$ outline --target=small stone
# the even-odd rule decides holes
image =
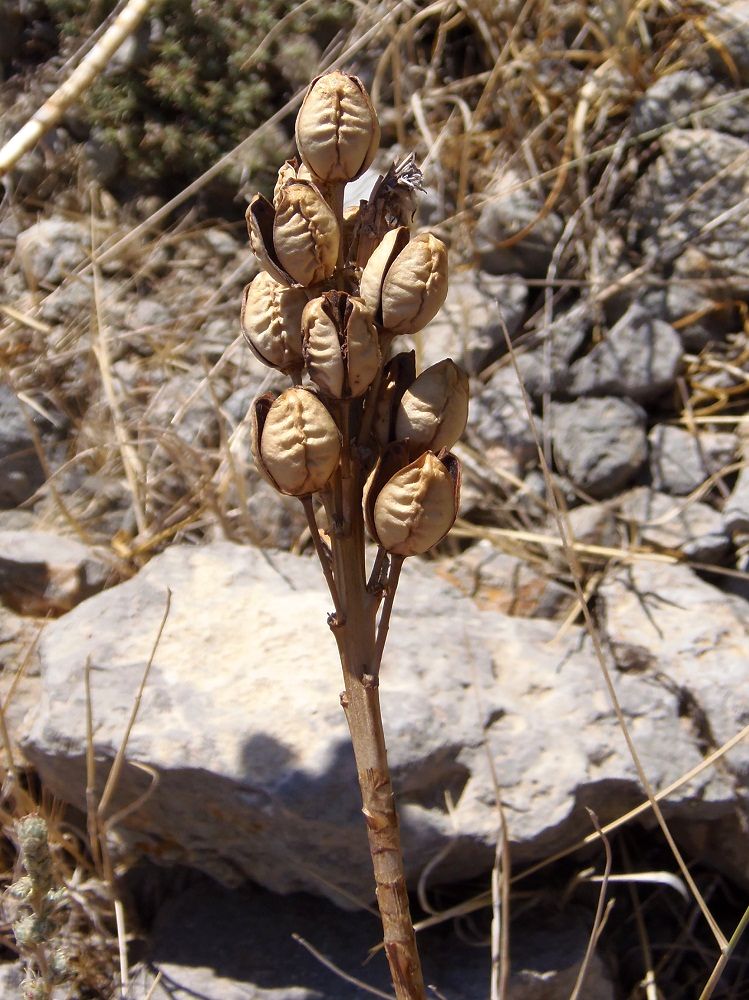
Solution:
[[[707,504],[696,501],[685,502],[667,494],[658,492],[646,487],[639,487],[621,496],[617,504],[619,517],[624,520],[628,529],[627,534],[633,545],[643,544],[678,552],[695,561],[709,563],[722,561],[730,547],[730,540],[723,529],[720,513]]]
[[[727,53],[739,76],[739,82],[745,86],[749,84],[749,0],[734,0],[732,2],[715,5],[706,21],[705,30],[715,36],[715,41],[709,48],[714,64],[719,71],[727,75],[728,73],[723,51]]]
[[[469,407],[468,440],[482,451],[498,446],[510,452],[521,468],[535,460],[537,453],[529,416],[522,391],[513,368],[508,365],[498,369],[483,387],[475,386],[471,391]]]
[[[562,315],[546,330],[542,332],[543,342],[532,349],[517,354],[516,361],[519,372],[527,392],[536,400],[546,393],[564,393],[569,389],[570,367],[571,360],[581,347],[588,333],[588,323],[569,315]]]
[[[675,495],[686,495],[702,485],[708,477],[716,473],[733,461],[737,446],[737,439],[735,435],[723,432],[701,432],[697,435],[686,429],[677,426],[658,424],[650,431],[650,466],[653,485],[656,490]]]
[[[745,224],[745,214],[741,209],[749,191],[749,143],[711,129],[672,129],[659,139],[662,152],[638,183],[633,200],[635,221],[640,228],[635,238],[638,248],[660,266],[666,266],[682,254],[687,247],[701,252],[705,263],[705,277],[721,277],[736,295],[744,295],[749,287],[749,236]]]
[[[58,285],[88,259],[90,252],[90,235],[86,225],[63,218],[54,216],[37,223],[19,234],[16,245],[16,255],[24,271],[31,276],[36,284],[48,288]]]
[[[636,103],[632,115],[632,127],[635,133],[639,134],[657,129],[667,125],[685,128],[691,124],[689,118],[699,107],[710,87],[710,82],[699,71],[690,69],[667,74],[653,83]]]
[[[638,304],[631,306],[600,342],[585,356],[572,365],[570,393],[577,396],[596,395],[623,395],[639,402],[652,401],[673,386],[682,362],[683,348],[678,333],[668,323],[655,319]]]
[[[613,397],[582,398],[570,404],[554,403],[551,408],[551,433],[555,460],[558,470],[569,477],[578,488],[596,499],[603,499],[612,495],[630,482],[639,471],[647,457],[647,446],[644,411],[635,403]]]
[[[40,616],[62,614],[116,579],[113,569],[91,550],[76,540],[45,531],[31,530],[0,530],[0,595],[7,606],[22,614]]]
[[[540,277],[545,275],[556,243],[562,231],[562,221],[554,212],[542,216],[543,200],[531,182],[513,170],[507,169],[488,191],[479,216],[475,232],[475,245],[482,269],[493,274],[517,273],[527,277]],[[514,246],[504,247],[499,245],[530,224],[534,224],[528,234]]]
[[[29,421],[35,419],[35,415],[21,403],[9,387],[0,383],[0,508],[15,507],[30,498],[45,480],[44,472],[36,452],[34,440],[29,428]]]

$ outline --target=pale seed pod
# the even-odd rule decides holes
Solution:
[[[312,181],[313,178],[310,172],[302,163],[301,167],[296,157],[285,161],[279,169],[276,183],[274,187],[273,200],[273,205],[277,208],[281,190],[286,183],[295,180],[303,180]]]
[[[400,227],[388,232],[369,258],[361,277],[360,294],[372,312],[377,323],[392,334],[413,334],[422,329],[437,313],[443,304],[447,293],[448,279],[447,249],[444,243],[432,234],[422,234],[409,241],[407,228]]]
[[[253,452],[259,471],[282,493],[295,496],[305,496],[323,489],[331,478],[338,464],[341,448],[340,434],[332,417],[319,398],[306,388],[294,387],[287,390],[274,400],[267,394],[256,400],[253,409]]]
[[[296,141],[301,159],[321,183],[345,182],[355,179],[371,164],[380,141],[380,128],[376,113],[368,93],[358,78],[337,69],[316,78],[309,86],[296,121]]]
[[[390,478],[378,493],[373,508],[374,527],[377,540],[385,550],[394,555],[407,556],[423,554],[440,541],[452,527],[458,512],[460,476],[458,460],[449,454],[439,457],[430,452],[426,452]]]
[[[310,301],[304,309],[302,320],[304,358],[310,378],[324,394],[337,399],[358,397],[366,391],[375,379],[380,365],[380,351],[377,331],[362,300],[337,291],[332,291]]]
[[[406,390],[416,379],[415,351],[402,352],[389,359],[384,367],[376,399],[372,429],[375,441],[383,448],[396,439],[395,422],[401,398]]]
[[[251,248],[263,269],[282,285],[289,286],[293,284],[294,280],[282,266],[277,256],[274,245],[273,236],[275,213],[273,205],[261,194],[257,194],[252,199],[246,211],[246,220]]]
[[[335,215],[315,186],[307,181],[297,180],[286,183],[280,191],[273,227],[273,245],[280,265],[297,283],[307,287],[331,277],[337,265],[340,240],[340,231]]]
[[[443,448],[450,448],[459,439],[465,428],[468,416],[469,388],[468,378],[451,359],[444,359],[421,373],[403,395],[397,412],[395,424],[395,436],[399,439],[409,439],[411,444],[420,450],[437,452]]]
[[[298,287],[287,287],[277,283],[267,272],[262,271],[244,288],[241,316],[241,328],[246,341],[255,356],[263,363],[286,373],[301,372],[303,365],[301,330],[302,313],[307,302],[306,292]]]

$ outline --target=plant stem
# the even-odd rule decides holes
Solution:
[[[379,597],[367,592],[364,562],[364,532],[359,474],[355,474],[342,483],[343,509],[351,513],[349,523],[344,523],[341,510],[331,533],[333,569],[344,614],[342,623],[332,625],[341,656],[345,688],[341,698],[352,740],[374,872],[377,899],[383,924],[384,944],[397,1000],[426,1000],[424,985],[409,906],[398,824],[389,769],[379,701],[375,620]]]

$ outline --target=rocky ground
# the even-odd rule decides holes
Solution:
[[[426,977],[447,1000],[486,1000],[491,976],[491,872],[503,838],[512,869],[509,993],[512,1000],[560,1000],[572,994],[590,935],[605,861],[598,825],[613,853],[610,910],[579,998],[698,997],[746,906],[749,755],[746,691],[749,665],[749,4],[638,4],[620,24],[605,4],[531,12],[508,5],[427,37],[393,15],[394,49],[413,64],[398,82],[383,34],[353,62],[365,78],[379,82],[387,158],[414,147],[429,186],[416,223],[436,227],[451,244],[451,286],[446,306],[415,342],[420,367],[450,355],[472,376],[469,426],[456,450],[465,465],[461,517],[433,559],[408,561],[383,666],[382,700],[416,912],[428,924],[422,935]],[[384,961],[362,964],[378,939],[369,866],[322,585],[297,502],[274,493],[255,472],[249,452],[248,404],[273,384],[237,336],[240,295],[256,268],[247,250],[241,197],[218,218],[190,201],[143,228],[166,194],[126,195],[81,152],[75,177],[62,170],[87,136],[66,121],[8,179],[0,212],[0,581],[6,777],[3,812],[7,881],[18,874],[13,819],[37,806],[49,815],[57,874],[69,886],[61,932],[76,972],[69,996],[113,997],[117,961],[113,893],[125,902],[133,996],[301,1000],[365,997],[365,985],[388,991]],[[85,816],[94,786],[101,795],[146,673],[147,678],[108,812],[107,857],[97,856]],[[746,952],[740,943],[713,996],[747,997]],[[8,996],[19,979],[7,901],[2,930]],[[22,84],[44,68],[6,69],[5,107],[17,110]],[[644,788],[644,774],[685,867],[668,847]],[[478,76],[455,74],[456,52],[467,60],[480,51]],[[503,103],[504,118],[481,117],[485,93]],[[458,5],[443,5],[420,20],[459,15]]]

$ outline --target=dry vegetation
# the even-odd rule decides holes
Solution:
[[[267,179],[266,163],[249,173],[249,152],[280,141],[304,90],[300,88],[235,148],[180,190],[159,189],[121,201],[92,181],[78,146],[56,152],[53,140],[43,144],[44,170],[18,175],[7,188],[0,214],[21,231],[50,209],[88,227],[86,257],[55,290],[37,285],[30,268],[11,263],[15,247],[9,225],[0,244],[7,274],[0,309],[0,363],[3,379],[51,425],[37,446],[49,474],[33,509],[47,523],[110,550],[124,579],[169,544],[222,535],[237,542],[265,542],[264,511],[246,505],[251,474],[245,409],[258,383],[247,392],[246,357],[237,329],[240,290],[252,272],[249,260],[220,248],[222,231],[244,240],[241,198],[214,217],[216,181],[231,164],[243,164],[242,192]],[[677,69],[723,58],[730,78],[730,59],[704,27],[710,3],[679,0],[540,0],[359,4],[319,57],[321,67],[343,65],[369,81],[390,155],[413,150],[423,169],[438,233],[451,243],[454,265],[473,259],[473,225],[497,178],[517,166],[543,201],[542,217],[553,210],[567,220],[547,278],[533,282],[535,314],[514,346],[518,351],[538,339],[556,311],[573,305],[596,326],[607,303],[622,287],[646,281],[643,263],[620,251],[631,187],[649,161],[657,134],[633,134],[626,126],[633,103],[655,80]],[[624,997],[701,997],[712,968],[719,969],[745,906],[739,890],[712,871],[691,867],[653,822],[656,791],[643,782],[645,806],[609,825],[617,872],[680,871],[690,902],[686,907],[662,880],[620,891],[615,912],[599,909],[604,945],[626,955]],[[71,951],[78,997],[110,997],[119,959],[115,907],[121,891],[96,829],[48,800],[5,733],[6,769],[2,811],[6,883],[18,869],[13,830],[15,819],[37,808],[49,819],[56,878],[68,888],[60,933]],[[466,447],[467,474],[491,499],[491,523],[461,523],[447,548],[481,537],[561,573],[578,594],[576,611],[596,634],[588,608],[600,571],[610,560],[676,558],[644,547],[602,550],[564,542],[564,514],[552,492],[533,505]],[[690,358],[673,411],[685,421],[735,422],[745,410],[749,389],[738,339]],[[512,889],[497,903],[511,910],[547,903],[549,888],[567,884],[599,859],[578,845],[527,872],[513,872]],[[715,997],[749,997],[745,958],[735,961]],[[444,899],[443,921],[492,906],[492,893],[481,892],[473,899]],[[275,45],[300,34],[293,8],[273,28]],[[21,84],[13,82],[15,104],[39,92],[29,66]],[[283,529],[297,548],[305,546],[304,524],[290,516]],[[69,67],[60,61],[36,70],[58,85]],[[174,312],[135,312],[142,299],[178,306]],[[715,301],[715,309],[737,308],[738,324],[747,324],[746,304]],[[2,942],[9,956],[16,950],[9,924],[2,924]],[[559,534],[548,538],[547,514],[556,510]],[[713,768],[730,748],[724,745],[704,763]]]

